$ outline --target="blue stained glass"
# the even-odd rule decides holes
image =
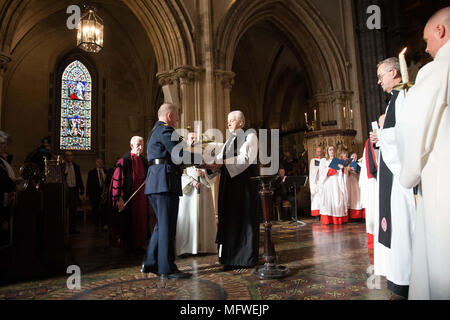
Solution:
[[[66,67],[62,77],[61,100],[61,107],[60,150],[78,150],[87,151],[91,150],[91,110],[92,82],[90,74],[86,67],[79,61],[74,61]]]

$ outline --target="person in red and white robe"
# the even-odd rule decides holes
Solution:
[[[348,205],[348,214],[350,219],[361,219],[365,218],[364,211],[361,205],[360,200],[360,189],[358,181],[359,181],[360,172],[355,170],[351,165],[346,169],[347,175],[347,183]],[[352,153],[351,157],[353,161],[352,164],[357,163],[358,158],[356,153]]]
[[[360,196],[360,203],[364,211],[366,226],[366,231],[368,235],[368,249],[374,249],[374,235],[379,231],[376,227],[378,224],[376,220],[378,216],[378,212],[379,208],[378,203],[378,188],[377,177],[378,163],[377,165],[378,150],[374,149],[373,145],[368,138],[366,142],[361,163],[361,169],[359,178]]]
[[[309,169],[309,182],[311,198],[311,216],[320,217],[320,199],[318,186],[320,162],[323,157],[323,150],[321,147],[317,147],[315,154],[315,158],[311,159]]]
[[[344,168],[342,164],[338,164],[341,170],[336,170],[329,167],[329,166],[335,155],[335,150],[334,146],[329,146],[327,149],[327,157],[321,160],[319,171],[319,182],[320,206],[321,224],[341,224],[348,222],[347,203],[347,195],[345,174],[342,169]]]

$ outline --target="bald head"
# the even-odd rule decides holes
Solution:
[[[444,46],[450,38],[450,7],[446,7],[436,12],[431,18],[430,18],[425,27],[424,32],[424,40],[427,44],[426,52],[430,54],[434,58],[435,58],[440,48]]]
[[[163,103],[159,109],[158,111],[158,115],[159,121],[161,121],[166,122],[169,126],[174,127],[176,126],[179,120],[178,111],[177,107],[174,105],[170,103]]]

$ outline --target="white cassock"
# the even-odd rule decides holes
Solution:
[[[354,219],[359,219],[364,218],[360,198],[360,194],[359,179],[360,173],[356,173],[355,171],[349,169],[345,169],[348,170],[346,187],[347,185],[347,192],[348,204],[349,218]]]
[[[319,216],[320,214],[320,200],[318,184],[319,178],[319,171],[321,158],[313,158],[310,163],[309,170],[309,182],[311,198],[311,215],[314,216]],[[315,165],[317,161],[319,165]]]
[[[346,178],[342,170],[338,170],[336,174],[328,176],[329,166],[331,160],[323,159],[320,161],[319,176],[320,211],[320,215],[339,218],[348,217],[347,213]],[[343,222],[347,221],[345,218]]]
[[[366,158],[366,150],[365,148],[362,160],[360,164],[361,168],[359,180],[360,194],[360,201],[361,207],[365,209],[366,232],[372,235],[375,235],[375,230],[378,232],[378,229],[375,229],[375,224],[378,228],[378,223],[376,223],[376,216],[378,219],[378,186],[376,178],[369,178],[367,171]]]
[[[200,210],[198,213],[198,196],[197,189],[193,186],[193,182],[196,181],[198,177],[195,166],[186,168],[182,176],[182,186],[183,196],[180,197],[176,236],[176,255],[186,254],[209,253],[217,253],[217,246],[215,243],[217,230],[213,200],[210,181],[206,176],[199,178],[202,184],[200,188]]]
[[[401,163],[400,183],[409,189],[419,183],[418,198],[418,208],[414,238],[411,277],[409,295],[409,299],[450,299],[450,172],[449,168],[450,158],[450,114],[449,110],[450,94],[450,40],[438,52],[433,62],[426,65],[418,73],[415,86],[409,90],[403,107],[408,111],[398,121],[397,130]]]
[[[410,280],[412,249],[412,240],[416,213],[414,193],[412,188],[404,188],[399,181],[401,166],[397,145],[396,127],[380,129],[378,133],[380,144],[380,152],[386,165],[393,174],[392,183],[391,202],[391,222],[392,226],[391,247],[388,248],[378,242],[375,237],[374,254],[375,275],[384,275],[390,281],[397,285],[404,286],[409,285]],[[403,113],[409,114],[403,104],[405,96],[404,91],[400,91],[395,103],[395,119],[399,119]],[[379,262],[384,265],[383,269],[378,269]],[[387,259],[381,263],[379,259]],[[378,216],[376,221],[379,223]],[[388,113],[389,105],[386,113]],[[380,250],[382,253],[378,254]]]

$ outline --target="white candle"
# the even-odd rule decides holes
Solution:
[[[314,121],[317,121],[316,109],[314,109]]]
[[[404,48],[402,52],[399,55],[400,70],[402,78],[402,83],[407,83],[409,82],[409,78],[408,69],[405,57],[405,53],[407,50],[407,48]]]
[[[346,117],[346,107],[343,107],[344,120]]]
[[[350,119],[353,119],[353,111],[354,110],[350,109]]]
[[[308,122],[307,113],[303,114],[305,115],[305,120],[307,124]]]

